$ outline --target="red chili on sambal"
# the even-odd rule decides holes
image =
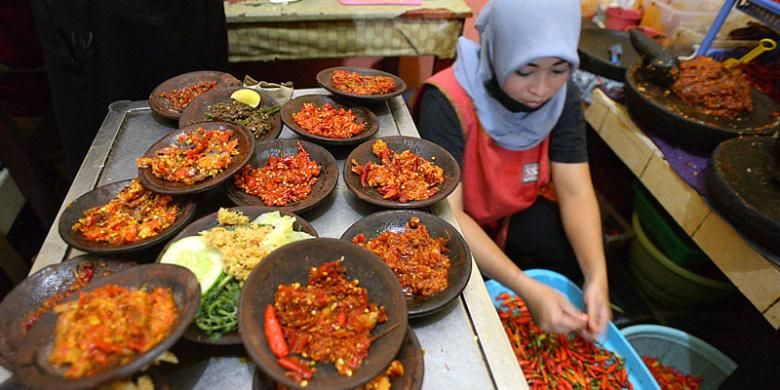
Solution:
[[[48,359],[52,364],[66,366],[65,377],[74,379],[94,375],[106,369],[126,364],[155,346],[169,334],[176,319],[178,310],[170,288],[155,288],[150,291],[129,289],[109,284],[91,291],[81,293],[78,300],[58,305],[54,309],[58,316],[55,331],[54,347]]]
[[[339,375],[351,376],[361,365],[368,352],[371,342],[371,331],[380,323],[386,322],[388,318],[384,308],[369,302],[367,290],[359,286],[359,279],[348,280],[342,260],[335,260],[310,269],[307,286],[296,283],[279,285],[274,298],[274,307],[283,331],[290,353],[295,353],[318,362],[329,362],[334,364]],[[280,357],[280,364],[289,370],[294,378],[301,359],[294,356]]]
[[[340,70],[335,70],[332,74],[331,81],[334,88],[347,93],[362,95],[374,95],[392,93],[396,88],[395,82],[392,77],[384,76],[374,76],[364,75],[359,73]]]
[[[336,138],[340,139],[353,137],[363,132],[366,127],[365,124],[357,122],[357,117],[353,114],[351,109],[339,108],[335,108],[330,104],[326,103],[321,108],[312,103],[304,103],[302,110],[291,115],[294,121],[306,131],[314,135],[330,138]]]
[[[159,96],[170,101],[171,106],[174,110],[181,111],[185,109],[195,98],[209,91],[217,86],[217,81],[204,81],[169,91],[161,92]]]
[[[151,168],[154,175],[168,181],[192,184],[205,180],[218,174],[227,168],[232,162],[234,156],[239,154],[238,145],[238,139],[231,139],[233,130],[207,130],[199,127],[197,130],[183,133],[176,138],[176,143],[157,151],[155,157],[141,157],[137,159],[136,164],[139,168]]]
[[[384,199],[397,200],[402,203],[414,200],[425,200],[438,192],[438,186],[444,182],[444,172],[442,168],[431,162],[413,153],[409,150],[405,150],[399,154],[389,149],[385,142],[381,140],[377,140],[372,147],[373,154],[380,158],[380,165],[368,160],[363,166],[353,159],[351,172],[360,175],[362,187],[376,187],[378,192],[382,195]]]
[[[740,114],[753,111],[751,86],[740,69],[727,69],[719,62],[709,57],[699,56],[691,60],[681,63],[679,76],[672,86],[672,90],[682,101],[699,109],[705,114],[726,118],[732,118]]]
[[[353,242],[375,253],[393,270],[401,285],[405,295],[423,298],[428,298],[446,289],[448,285],[448,272],[450,265],[446,245],[449,240],[443,237],[435,238],[431,237],[425,225],[421,223],[418,217],[411,217],[403,233],[387,231],[368,241],[363,233],[352,238]]]
[[[271,154],[268,158],[263,168],[254,168],[248,165],[234,178],[235,186],[248,193],[259,197],[268,206],[283,206],[303,200],[309,196],[314,185],[318,180],[321,168],[317,162],[310,159],[309,154],[303,147],[302,143],[298,142],[298,154],[278,157]]]
[[[82,235],[87,240],[115,245],[129,244],[158,235],[172,225],[176,219],[178,208],[170,195],[158,194],[144,188],[137,178],[126,187],[118,193],[116,197],[104,205],[92,208],[84,212],[84,216],[73,225],[72,230]]]

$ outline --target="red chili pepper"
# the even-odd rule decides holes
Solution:
[[[270,348],[273,354],[279,358],[283,358],[289,354],[289,349],[273,306],[269,303],[266,308],[264,325],[266,337]]]
[[[293,356],[278,358],[278,364],[285,369],[294,373],[305,379],[311,379],[314,373],[311,367],[304,361],[298,358]]]

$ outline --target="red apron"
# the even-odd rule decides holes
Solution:
[[[457,112],[459,121],[463,129],[465,141],[462,176],[464,210],[504,249],[509,219],[514,214],[525,210],[535,203],[540,188],[549,182],[549,136],[538,145],[528,150],[514,151],[503,148],[495,143],[480,125],[474,106],[469,96],[456,79],[452,66],[432,76],[424,83],[437,87],[449,100]]]

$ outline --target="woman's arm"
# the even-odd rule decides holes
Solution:
[[[552,176],[560,208],[564,229],[573,249],[585,278],[584,291],[584,299],[589,316],[588,326],[582,335],[592,339],[603,333],[611,316],[610,312],[606,266],[603,246],[600,214],[590,176],[588,163],[562,163],[552,162]]]
[[[587,316],[578,310],[562,295],[553,289],[525,275],[504,253],[474,220],[464,212],[462,196],[462,185],[458,186],[448,198],[450,205],[466,240],[481,272],[494,279],[514,291],[526,301],[537,326],[546,331],[560,333],[566,333],[583,329],[587,321]]]

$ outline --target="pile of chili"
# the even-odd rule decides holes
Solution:
[[[144,188],[137,178],[119,192],[115,198],[105,205],[94,207],[84,212],[84,216],[72,226],[72,230],[79,233],[85,238],[91,241],[107,243],[111,245],[120,245],[132,243],[158,235],[172,225],[176,219],[178,208],[170,195],[158,194]]]
[[[49,357],[51,363],[57,365],[68,365],[64,375],[69,378],[78,378],[94,375],[108,368],[127,364],[137,356],[151,349],[169,334],[177,316],[177,307],[170,288],[156,288],[150,291],[129,289],[109,284],[91,291],[81,293],[78,300],[56,306],[54,310],[58,315],[55,331],[54,347]]]
[[[172,108],[178,111],[184,110],[195,98],[207,92],[216,87],[217,83],[216,81],[205,81],[169,91],[161,92],[159,96],[170,101]]]
[[[435,238],[431,237],[425,225],[421,224],[418,217],[412,217],[407,224],[404,233],[387,231],[368,241],[363,233],[353,237],[352,242],[372,251],[376,254],[392,269],[399,281],[405,294],[421,298],[428,298],[446,289],[448,284],[448,271],[450,267],[450,260],[446,254],[448,250],[445,246],[449,240],[443,237]]]
[[[347,93],[362,95],[386,94],[394,91],[396,87],[393,78],[386,76],[372,76],[364,75],[359,73],[340,70],[335,70],[332,74],[331,81],[334,88]]]
[[[137,159],[136,164],[139,168],[151,168],[154,175],[165,180],[187,184],[193,184],[219,174],[231,164],[234,156],[239,154],[238,145],[238,139],[230,139],[233,134],[233,130],[206,130],[202,127],[197,130],[183,133],[176,137],[176,144],[157,150],[155,157],[141,157]]]
[[[357,135],[364,131],[366,125],[362,123],[357,123],[357,117],[353,114],[351,109],[339,108],[335,108],[330,104],[326,103],[321,108],[312,103],[304,103],[302,109],[298,112],[291,115],[294,121],[306,131],[314,135],[330,138],[349,138]]]
[[[703,379],[700,377],[695,377],[691,375],[686,375],[675,369],[664,365],[661,362],[654,358],[643,356],[642,359],[645,364],[650,370],[654,378],[655,378],[662,390],[694,390],[698,389]]]
[[[634,389],[629,381],[623,360],[620,356],[596,345],[576,335],[570,336],[544,332],[535,325],[525,303],[518,297],[504,293],[495,297],[501,304],[498,313],[507,335],[525,376],[531,389],[547,389],[551,388],[570,389]]]
[[[310,269],[308,276],[308,285],[297,283],[279,285],[274,298],[274,305],[266,308],[264,321],[267,340],[272,351],[279,359],[278,364],[287,370],[287,375],[304,387],[315,373],[314,362],[332,362],[340,375],[351,376],[367,355],[372,340],[370,334],[377,324],[388,321],[385,308],[369,302],[367,290],[359,286],[359,280],[347,280],[346,270],[341,260],[335,260]],[[289,354],[299,354],[312,362]]]
[[[89,262],[85,262],[73,269],[73,280],[67,286],[63,292],[55,294],[49,297],[37,308],[26,315],[22,323],[24,331],[27,332],[40,318],[44,314],[64,299],[90,283],[95,273],[97,267],[105,267],[105,263],[100,263],[96,264]]]
[[[377,140],[372,147],[372,153],[380,158],[380,164],[369,161],[363,165],[352,159],[352,172],[360,175],[362,186],[376,187],[378,192],[382,195],[384,199],[397,200],[402,203],[412,200],[424,200],[434,195],[438,190],[437,185],[444,183],[444,172],[442,168],[413,153],[409,150],[405,150],[399,154],[389,149],[385,142],[381,140]]]
[[[273,155],[269,156],[263,168],[254,168],[248,165],[234,178],[235,185],[246,192],[259,197],[267,206],[284,206],[305,199],[310,195],[313,185],[317,182],[321,169],[319,164],[309,158],[309,153],[305,151],[301,142],[298,142],[298,154],[278,157]]]
[[[727,69],[719,62],[709,57],[699,56],[692,60],[683,62],[680,66],[680,74],[671,87],[672,91],[684,102],[701,110],[704,114],[727,118],[732,118],[744,112],[753,111],[751,86],[739,69]]]
[[[259,138],[271,131],[271,123],[272,115],[278,112],[280,108],[278,105],[267,107],[260,106],[256,108],[232,99],[229,103],[219,103],[206,108],[205,117],[211,121],[222,121],[239,124],[247,128],[253,134],[255,138]]]

